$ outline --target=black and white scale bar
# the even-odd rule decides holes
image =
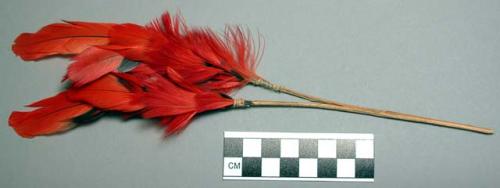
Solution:
[[[339,181],[362,182],[374,182],[374,134],[333,133],[295,133],[273,132],[224,132],[224,146],[223,179],[228,180],[286,180],[313,181]]]

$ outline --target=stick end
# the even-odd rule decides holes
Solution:
[[[490,135],[494,134],[494,129],[490,128],[483,128],[485,129],[480,132],[486,134]]]

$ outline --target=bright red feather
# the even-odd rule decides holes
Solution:
[[[226,92],[240,88],[249,82],[260,78],[254,71],[260,56],[259,52],[254,49],[254,45],[249,35],[244,32],[238,27],[228,27],[224,35],[220,35],[207,28],[202,29],[198,28],[188,28],[180,16],[171,17],[167,12],[159,19],[155,20],[150,24],[145,27],[133,24],[124,24],[113,27],[110,31],[110,40],[109,45],[103,46],[102,48],[115,51],[128,59],[139,61],[149,66],[157,72],[163,75],[167,67],[173,69],[177,72],[188,82],[199,86],[207,90]]]
[[[28,112],[22,112],[16,111],[12,112],[9,118],[9,123],[19,136],[26,138],[31,138],[35,136],[53,134],[65,131],[71,128],[72,124],[71,120],[88,112],[93,108],[89,105],[68,100],[66,91],[54,96],[31,104],[32,107],[39,107],[38,109]]]
[[[110,72],[114,72],[120,65],[124,58],[119,54],[112,51],[101,49],[97,47],[91,47],[74,57],[74,62],[68,67],[67,74],[67,78],[72,81],[74,86],[78,87],[97,79],[102,76]]]
[[[161,37],[155,37],[155,35],[160,35],[142,26],[134,24],[121,24],[115,26],[109,31],[110,39],[109,45],[103,47],[103,48],[115,51],[123,55],[126,55],[126,58],[136,61],[151,61],[150,57],[146,55],[149,51],[156,49],[150,47],[150,43],[154,40],[165,40]]]
[[[166,134],[168,135],[178,133],[184,129],[191,121],[197,113],[195,112],[188,112],[190,113],[186,113],[175,116],[173,118],[169,119],[164,119],[168,121],[162,121],[163,124],[168,125],[168,126],[165,131]]]
[[[16,55],[20,56],[24,60],[37,60],[48,56],[57,55],[70,55],[77,54],[88,48],[90,46],[104,45],[108,43],[108,31],[116,24],[106,23],[96,23],[72,21],[65,21],[65,23],[58,23],[47,25],[35,33],[23,33],[17,37],[12,46],[12,49]]]
[[[99,79],[84,86],[79,88],[73,88],[68,92],[68,96],[71,100],[76,101],[81,101],[89,104],[97,108],[105,110],[114,110],[124,112],[132,112],[140,110],[144,108],[144,104],[137,99],[143,94],[137,90],[129,89],[115,76],[109,74],[104,76]]]
[[[64,99],[80,108],[87,107],[87,111],[93,108],[99,111],[114,111],[140,113],[146,118],[159,118],[169,127],[165,130],[170,134],[178,132],[185,128],[195,115],[203,112],[225,108],[234,104],[234,100],[218,92],[228,93],[260,78],[254,71],[260,56],[248,34],[238,27],[228,27],[225,33],[221,35],[207,28],[188,28],[181,16],[172,17],[166,12],[160,19],[155,20],[148,25],[95,23],[83,22],[70,22],[47,25],[36,33],[24,33],[17,38],[12,48],[15,53],[25,60],[34,60],[53,55],[78,55],[73,58],[74,62],[69,66],[66,77],[74,83],[64,94]],[[38,117],[30,114],[46,112],[42,110],[60,103],[58,98],[50,98],[29,105],[40,109],[30,112],[14,112],[11,117],[12,127],[22,127],[23,122],[33,123]],[[47,123],[52,126],[49,132],[39,131],[34,133],[43,134],[67,129],[71,118],[77,117],[75,113],[64,116],[69,118],[59,121],[64,123]],[[116,71],[124,60],[140,62],[134,69],[123,73]]]
[[[168,69],[167,72],[172,81],[167,80],[162,77],[157,78],[153,81],[149,81],[147,92],[142,96],[145,106],[143,113],[143,117],[148,118],[161,118],[163,119],[162,123],[168,125],[167,132],[168,134],[177,133],[185,127],[195,115],[202,112],[220,109],[233,105],[234,101],[232,99],[215,92],[202,90],[188,83],[184,82],[178,73],[177,73],[172,69]]]

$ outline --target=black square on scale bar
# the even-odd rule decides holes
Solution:
[[[261,158],[257,157],[244,157],[242,161],[242,176],[245,177],[260,177],[261,175]]]
[[[299,175],[299,158],[281,158],[280,161],[280,177],[298,177]]]
[[[356,167],[355,165],[356,171],[355,170],[356,175],[356,178],[374,178],[374,159],[356,159]]]
[[[333,158],[320,158],[319,160],[318,158],[318,163],[317,170],[318,170],[317,174],[319,178],[336,178],[337,176],[337,159]]]

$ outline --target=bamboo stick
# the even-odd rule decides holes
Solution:
[[[494,134],[494,129],[479,127],[472,125],[454,122],[436,119],[403,113],[378,109],[359,106],[342,103],[336,101],[324,99],[292,90],[283,86],[277,85],[262,79],[258,79],[261,81],[253,81],[252,84],[279,92],[305,99],[312,102],[288,102],[282,101],[254,100],[244,102],[247,107],[291,107],[314,108],[347,112],[385,118],[421,123],[458,129],[487,134]]]

